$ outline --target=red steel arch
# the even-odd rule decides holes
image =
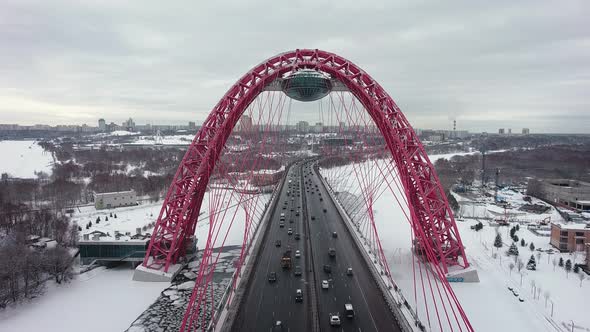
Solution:
[[[454,218],[434,168],[416,134],[399,108],[393,100],[375,80],[360,68],[348,60],[333,53],[320,50],[303,49],[284,53],[271,58],[254,67],[234,84],[213,109],[198,132],[180,164],[160,211],[143,264],[146,267],[168,271],[170,264],[174,264],[184,254],[186,241],[194,232],[206,187],[228,137],[244,111],[269,83],[288,72],[304,69],[312,69],[324,72],[343,83],[362,104],[383,136],[396,164],[409,206],[411,225],[423,249],[432,253],[443,272],[448,272],[448,267],[454,265],[469,267]]]

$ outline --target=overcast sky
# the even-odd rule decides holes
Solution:
[[[354,62],[374,77],[397,102],[414,127],[449,129],[456,118],[458,129],[495,132],[501,127],[517,129],[528,127],[537,132],[590,133],[590,1],[472,1],[406,1],[405,5],[387,1],[378,4],[360,0],[326,2],[320,1],[124,1],[97,0],[57,1],[0,0],[0,123],[96,124],[98,117],[118,123],[131,116],[138,123],[184,124],[190,121],[201,122],[227,89],[254,65],[278,53],[297,48],[318,48],[337,53]]]

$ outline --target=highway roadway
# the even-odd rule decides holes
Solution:
[[[303,169],[305,185],[304,189],[311,241],[319,304],[318,309],[320,327],[321,331],[327,331],[333,329],[340,331],[401,331],[388,307],[376,282],[372,277],[366,262],[357,248],[353,240],[326,189],[313,168],[311,163],[306,163]],[[341,325],[337,328],[330,326],[329,315],[333,312],[340,312]],[[346,302],[352,304],[355,312],[355,318],[346,318],[344,306]],[[327,280],[329,284],[329,289],[324,289],[320,286],[321,280]],[[334,248],[336,252],[335,257],[330,257],[328,253],[329,248]],[[323,269],[323,265],[330,265],[332,273],[326,273]],[[352,268],[353,274],[350,276],[346,274],[348,268]],[[332,236],[335,231],[337,237]]]
[[[310,275],[305,252],[305,237],[303,227],[302,199],[300,189],[298,197],[297,192],[301,182],[301,167],[296,165],[290,168],[284,185],[281,191],[276,208],[272,213],[269,225],[260,250],[255,269],[250,277],[252,278],[236,319],[232,327],[232,331],[273,331],[273,327],[277,320],[282,322],[282,331],[311,331],[311,308],[309,303],[306,277]],[[292,250],[293,269],[288,270],[281,267],[281,256],[289,245]],[[295,302],[296,289],[302,289],[303,295],[303,302]],[[302,270],[302,276],[294,276],[294,266],[300,266]],[[268,277],[270,272],[275,272],[277,276],[276,282],[269,282]],[[280,214],[285,212],[285,220],[284,227],[280,227]],[[301,250],[301,258],[295,258],[295,250]],[[301,233],[301,240],[295,240],[295,233]],[[281,247],[276,247],[276,240],[281,240]],[[289,227],[293,229],[293,235],[288,234]],[[299,209],[299,216],[295,215]]]
[[[312,291],[317,294],[317,317],[321,331],[400,331],[376,283],[371,276],[367,265],[357,248],[334,204],[312,166],[312,162],[299,162],[290,168],[275,209],[272,214],[253,272],[231,331],[271,331],[278,320],[282,323],[281,331],[311,331],[313,326],[312,305],[309,296]],[[288,245],[292,250],[293,267],[298,266],[302,269],[302,276],[294,276],[294,269],[281,269],[281,257]],[[330,326],[329,313],[339,312],[341,321],[341,326]],[[346,302],[352,304],[355,312],[355,318],[346,318],[344,306]],[[296,289],[303,289],[303,302],[295,302]],[[269,282],[268,274],[276,271],[277,282]],[[324,290],[321,286],[322,279],[329,281],[329,288]],[[284,228],[280,227],[280,213],[285,213]],[[328,253],[329,248],[334,248],[337,254],[331,258]],[[324,272],[323,265],[330,265],[331,273]],[[301,258],[294,258],[295,250],[300,250]],[[353,271],[353,276],[347,275],[346,271],[350,267]],[[295,240],[295,233],[300,233],[301,239]],[[312,279],[312,273],[316,280],[313,284],[307,281]],[[290,226],[294,232],[291,236],[287,231]],[[281,248],[275,245],[277,240],[281,240]],[[337,234],[336,238],[332,237],[333,231]]]

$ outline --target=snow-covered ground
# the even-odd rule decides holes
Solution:
[[[0,141],[0,154],[3,158],[0,164],[0,174],[7,173],[12,177],[23,178],[36,178],[34,173],[42,171],[50,175],[52,170],[53,160],[51,153],[44,151],[42,147],[38,145],[36,141],[27,140],[29,141]]]
[[[71,282],[59,286],[50,281],[44,294],[26,304],[0,311],[0,331],[12,332],[23,331],[34,331],[53,332],[76,331],[98,332],[111,331],[124,331],[159,295],[162,290],[169,286],[167,283],[149,283],[132,281],[133,271],[128,264],[119,268],[113,269],[98,268],[78,276]]]

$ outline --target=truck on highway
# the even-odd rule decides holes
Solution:
[[[289,248],[286,249],[281,258],[281,265],[283,269],[291,269],[292,266],[291,249]]]

